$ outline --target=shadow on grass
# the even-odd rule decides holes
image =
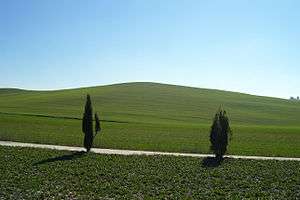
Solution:
[[[214,168],[220,166],[222,163],[223,159],[219,159],[215,157],[207,157],[205,158],[204,158],[202,162],[202,166],[208,168]]]
[[[78,120],[82,120],[82,118],[75,117],[61,116],[44,115],[40,114],[35,114],[19,113],[12,113],[4,112],[0,112],[0,114],[6,115],[23,116],[38,117],[45,118],[62,119]],[[131,122],[124,121],[108,120],[99,120],[102,122],[120,123],[129,123]]]
[[[33,164],[35,166],[48,163],[59,161],[67,161],[77,159],[81,157],[87,153],[85,151],[81,151],[79,152],[75,152],[71,154],[68,154],[56,157],[43,160],[40,161]]]

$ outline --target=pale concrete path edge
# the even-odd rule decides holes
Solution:
[[[186,153],[164,152],[145,151],[133,150],[110,149],[93,148],[92,147],[91,152],[99,154],[121,155],[145,155],[149,156],[154,155],[180,156],[185,157],[196,157],[201,158],[213,156],[212,154],[206,154]],[[0,141],[0,146],[21,147],[39,148],[48,149],[58,150],[71,151],[85,151],[85,149],[81,147],[66,146],[54,145],[43,144],[29,143],[25,143],[9,141]],[[252,156],[230,155],[226,155],[225,157],[229,158],[242,159],[264,160],[270,160],[291,161],[300,161],[300,158],[282,157],[272,157],[256,156]]]

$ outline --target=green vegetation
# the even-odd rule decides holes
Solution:
[[[229,120],[226,114],[226,110],[225,112],[221,107],[215,115],[211,129],[210,135],[211,149],[214,153],[216,157],[216,161],[220,162],[223,158],[223,157],[227,150],[228,141],[231,133],[231,130]]]
[[[92,96],[95,107],[100,112],[103,131],[101,137],[95,139],[93,146],[107,148],[137,149],[150,150],[186,152],[198,152],[207,153],[209,149],[209,136],[211,120],[217,108],[221,105],[225,108],[231,121],[231,126],[234,134],[228,150],[229,154],[291,156],[300,157],[300,102],[266,97],[262,97],[230,92],[148,83],[129,83],[106,86],[55,91],[35,91],[13,90],[6,89],[0,90],[0,140],[6,140],[82,146],[81,121],[86,94],[88,93]]]
[[[95,114],[95,133],[94,135],[93,124],[93,110],[92,106],[91,99],[90,95],[87,95],[87,99],[86,101],[84,113],[82,121],[82,131],[84,134],[84,147],[86,148],[87,152],[89,152],[93,145],[93,141],[97,133],[100,129],[100,124],[99,119],[97,114]]]
[[[129,199],[214,199],[218,198],[239,199],[247,198],[258,199],[300,199],[300,162],[286,161],[263,161],[245,160],[225,159],[221,166],[214,168],[207,168],[202,166],[202,160],[195,158],[172,157],[166,156],[126,156],[86,154],[59,151],[22,148],[0,147],[0,173],[0,199],[98,199],[102,198]]]

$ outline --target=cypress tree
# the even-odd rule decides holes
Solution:
[[[93,132],[93,114],[91,100],[89,93],[87,96],[85,107],[85,109],[82,122],[82,131],[84,134],[84,147],[86,148],[87,152],[89,152],[92,146],[94,137]]]
[[[97,113],[95,113],[95,130],[96,134],[95,135],[99,132],[101,131],[101,127],[99,118]]]
[[[223,155],[227,152],[228,139],[231,133],[231,131],[228,117],[227,116],[226,111],[220,108],[218,112],[215,115],[211,129],[210,135],[211,149],[214,153],[216,157],[217,161],[221,161],[223,159]]]

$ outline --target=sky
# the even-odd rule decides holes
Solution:
[[[141,0],[20,0],[0,0],[0,88],[51,89],[74,88],[128,82],[156,82],[205,88],[209,88],[248,93],[257,95],[287,98],[300,95],[300,11],[300,1],[279,0]]]

